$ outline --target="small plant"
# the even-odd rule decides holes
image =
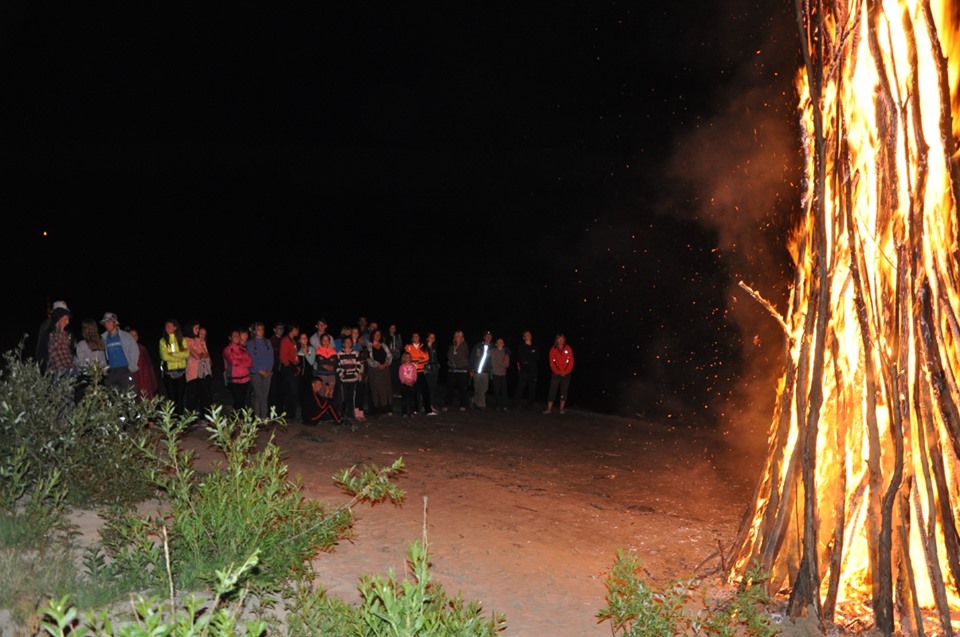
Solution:
[[[167,407],[162,411],[155,427],[159,441],[143,436],[141,452],[157,467],[149,472],[150,479],[165,496],[169,508],[160,516],[145,517],[129,511],[114,511],[101,535],[115,574],[157,589],[167,585],[167,570],[176,589],[193,590],[208,585],[215,573],[256,553],[261,555],[257,567],[246,572],[244,585],[259,594],[276,593],[289,581],[307,577],[311,560],[321,551],[328,550],[352,533],[352,506],[361,501],[402,500],[404,493],[389,483],[402,469],[402,459],[389,468],[367,467],[356,476],[348,471],[341,476],[343,486],[355,495],[348,504],[334,508],[303,496],[300,476],[290,479],[272,434],[260,452],[257,448],[259,431],[267,422],[254,417],[250,410],[240,410],[225,418],[220,407],[213,408],[209,415],[209,441],[224,453],[225,461],[208,474],[198,475],[192,467],[194,453],[182,450],[179,443],[184,426]]]
[[[196,596],[189,597],[179,609],[156,597],[146,598],[138,595],[131,604],[129,621],[111,619],[107,611],[88,612],[82,619],[78,610],[69,603],[69,595],[50,601],[41,611],[43,618],[39,627],[51,637],[84,636],[89,634],[107,637],[119,636],[130,637],[232,637],[239,635],[258,637],[265,632],[266,624],[261,620],[242,621],[242,615],[245,592],[236,586],[257,564],[257,556],[253,555],[240,566],[217,572],[212,601],[207,602]],[[229,605],[225,600],[233,600]]]
[[[0,548],[15,547],[35,547],[43,544],[54,530],[66,528],[65,515],[65,502],[66,490],[61,481],[59,470],[54,469],[34,483],[29,480],[30,470],[26,450],[20,446],[10,454],[0,459]]]
[[[639,558],[620,549],[605,582],[607,590],[607,606],[599,611],[597,616],[600,621],[610,621],[613,635],[624,637],[644,637],[706,634],[727,637],[744,634],[760,637],[771,637],[779,632],[762,609],[771,601],[761,585],[764,579],[757,571],[746,579],[743,587],[729,600],[712,601],[703,596],[698,600],[695,596],[701,583],[696,579],[674,582],[661,589],[650,588],[640,576],[642,568]]]
[[[415,542],[409,548],[407,562],[413,577],[399,581],[391,568],[385,576],[363,576],[359,588],[362,598],[359,619],[362,628],[361,635],[440,637],[455,635],[463,637],[481,637],[495,635],[505,629],[506,622],[504,614],[494,613],[488,618],[482,617],[480,604],[474,602],[466,603],[459,595],[449,600],[441,584],[432,580],[429,570],[429,556],[425,543]]]

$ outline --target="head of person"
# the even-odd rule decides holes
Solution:
[[[114,334],[118,329],[118,319],[116,314],[111,312],[106,312],[103,316],[100,322],[109,333]]]
[[[135,342],[139,342],[139,333],[137,329],[132,327],[127,326],[126,330],[131,336],[134,340]]]
[[[453,333],[453,342],[456,344],[461,344],[464,340],[464,334],[462,330],[458,330]]]
[[[382,332],[378,329],[374,329],[371,334],[371,342],[378,343],[382,342]]]
[[[284,323],[280,322],[275,322],[273,328],[274,334],[278,337],[282,337],[285,331],[285,327]]]
[[[348,352],[352,349],[354,344],[352,336],[346,334],[342,339],[341,344],[342,342],[342,351]]]
[[[528,330],[527,330],[523,332],[522,337],[524,342],[528,344],[532,342],[532,333]]]
[[[55,308],[51,314],[51,324],[61,331],[65,330],[70,321],[70,310],[63,308]]]
[[[99,331],[96,320],[91,318],[82,320],[81,325],[81,338],[86,341],[95,341],[99,340]]]
[[[230,343],[236,344],[240,344],[240,329],[235,329],[230,332],[228,339]]]
[[[321,337],[321,346],[327,348],[331,347],[332,341],[332,335],[325,333]]]
[[[325,333],[328,325],[325,319],[322,318],[317,321],[316,326],[317,332],[321,334]]]
[[[263,338],[265,333],[265,325],[261,322],[257,321],[252,324],[252,328],[255,338]]]
[[[558,333],[555,338],[555,344],[558,348],[562,348],[566,343],[566,336],[562,333]]]
[[[299,337],[299,325],[296,323],[292,323],[288,325],[285,328],[287,336],[295,340]]]
[[[496,348],[499,349],[503,349],[505,346],[505,342],[503,338],[497,338],[495,344]]]
[[[245,345],[249,341],[250,333],[249,329],[240,329],[239,331],[240,339],[240,343]]]
[[[418,332],[413,332],[410,337],[411,341],[414,345],[416,345],[420,344],[420,336]]]
[[[483,337],[483,343],[489,345],[492,341],[492,334],[489,330],[484,332]]]
[[[436,337],[435,333],[431,333],[433,332],[427,334],[426,339],[426,343],[427,345],[431,345],[436,342]]]

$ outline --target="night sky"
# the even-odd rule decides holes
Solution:
[[[792,3],[710,2],[357,3],[284,5],[141,3],[7,3],[0,11],[3,145],[5,352],[41,322],[48,300],[67,299],[77,331],[81,319],[113,311],[153,344],[167,318],[197,318],[210,327],[212,351],[219,351],[230,327],[255,321],[292,320],[310,328],[321,315],[335,328],[362,315],[408,333],[436,331],[442,351],[458,327],[472,345],[487,328],[514,346],[528,327],[544,354],[557,331],[565,332],[577,358],[569,404],[598,411],[725,426],[757,416],[765,426],[783,343],[774,323],[736,284],[742,279],[782,308],[792,274],[784,245],[797,210],[800,156],[792,79],[800,61]]]

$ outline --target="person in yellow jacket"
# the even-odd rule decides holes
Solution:
[[[186,383],[185,377],[187,364],[190,352],[180,324],[176,319],[170,319],[165,324],[165,332],[159,343],[159,351],[163,384],[167,399],[174,403],[174,412],[179,415],[183,414]]]

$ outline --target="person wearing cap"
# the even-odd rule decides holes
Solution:
[[[469,374],[474,384],[473,407],[477,409],[486,409],[486,394],[489,388],[490,374],[492,367],[490,352],[492,348],[492,335],[491,331],[484,331],[482,340],[471,350]]]
[[[106,312],[100,322],[106,330],[101,334],[105,342],[108,367],[104,380],[104,387],[115,387],[123,391],[134,388],[132,374],[139,370],[139,347],[135,339],[127,332],[120,329],[117,314],[110,312]]]
[[[51,319],[53,311],[59,309],[70,311],[65,301],[61,300],[57,300],[48,308],[46,317],[40,326],[37,332],[37,341],[35,351],[35,359],[40,365],[42,371],[46,371],[48,358],[48,340],[49,334],[53,326]]]
[[[70,310],[63,308],[55,308],[50,315],[51,327],[48,332],[47,345],[48,349],[47,356],[47,371],[56,374],[74,375],[76,370],[75,359],[75,346],[72,335],[66,329],[70,319]]]

